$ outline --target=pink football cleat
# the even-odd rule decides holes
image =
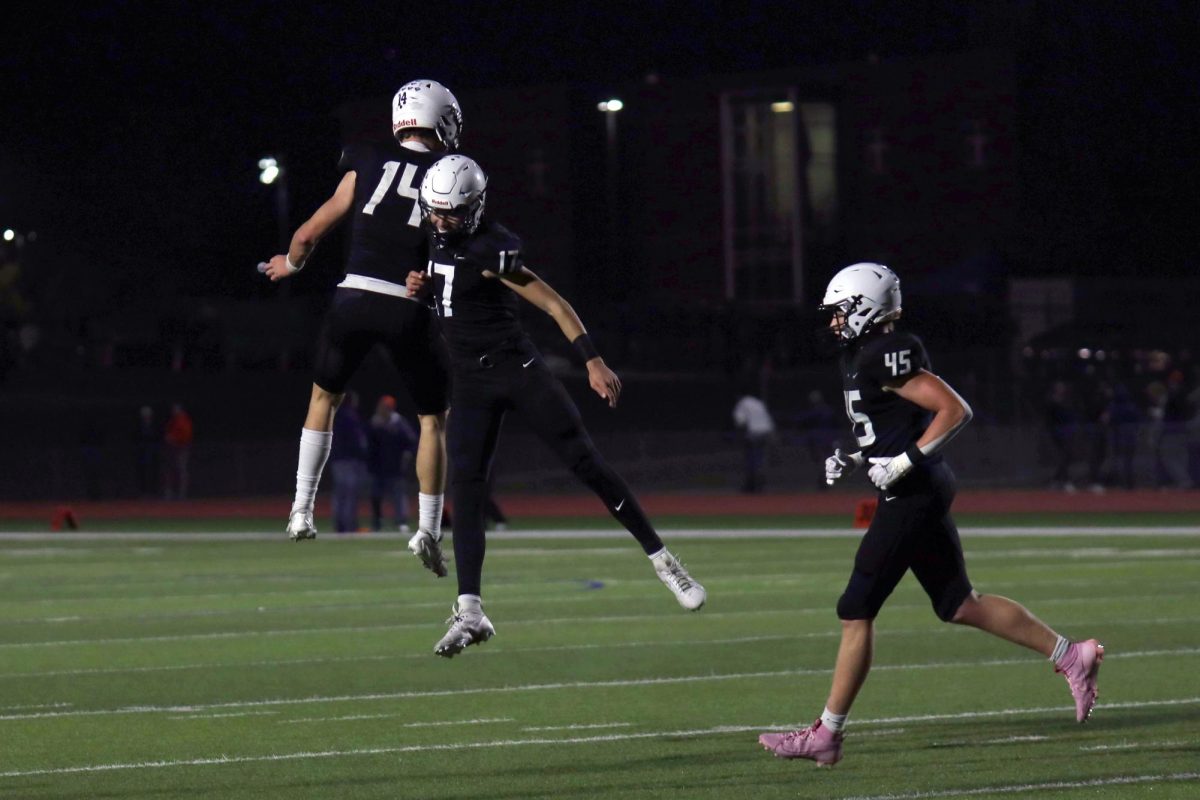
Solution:
[[[1065,676],[1075,701],[1077,722],[1083,723],[1089,718],[1098,696],[1097,683],[1098,672],[1104,655],[1104,646],[1093,638],[1085,641],[1070,644],[1066,652],[1055,667],[1055,671]]]
[[[832,766],[842,759],[842,734],[833,732],[822,725],[822,721],[818,719],[813,725],[807,728],[787,733],[764,733],[759,736],[759,742],[764,748],[773,752],[775,756],[785,758],[803,758],[815,761],[818,766]]]

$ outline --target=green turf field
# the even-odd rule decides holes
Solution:
[[[857,537],[733,540],[666,537],[709,591],[709,606],[694,615],[680,610],[630,539],[494,539],[489,548],[484,601],[499,634],[449,662],[431,655],[456,589],[422,571],[398,539],[324,537],[314,542],[164,539],[108,541],[0,540],[0,798],[845,798],[1022,797],[1191,798],[1200,796],[1200,636],[1200,535],[965,536],[968,560],[977,587],[1017,598],[1067,636],[1098,636],[1107,646],[1097,711],[1089,724],[1076,725],[1067,685],[1043,659],[983,634],[937,623],[914,580],[907,578],[880,617],[875,669],[853,712],[843,761],[831,770],[775,759],[755,744],[759,731],[807,724],[822,710],[837,642],[833,607],[847,574]]]

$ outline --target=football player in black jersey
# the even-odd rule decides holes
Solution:
[[[1045,655],[1066,678],[1075,701],[1077,721],[1086,721],[1096,700],[1098,671],[1105,649],[1094,639],[1072,642],[1056,633],[1019,604],[1001,596],[976,593],[968,578],[958,532],[949,512],[955,489],[955,480],[940,451],[972,417],[969,406],[950,386],[934,374],[920,338],[895,326],[902,310],[899,280],[888,267],[872,263],[856,263],[838,272],[828,286],[821,306],[832,313],[830,329],[843,347],[840,363],[847,412],[860,450],[851,454],[837,450],[826,462],[826,481],[830,485],[866,463],[871,482],[879,489],[878,508],[858,548],[849,582],[836,607],[843,632],[825,712],[808,728],[786,733],[765,733],[759,742],[780,757],[812,759],[819,765],[834,765],[842,756],[842,730],[855,697],[865,681],[872,661],[874,619],[901,578],[911,568],[941,620],[975,627]]]
[[[394,142],[387,145],[355,145],[344,150],[340,165],[344,174],[334,194],[293,235],[288,253],[274,256],[263,270],[273,281],[283,280],[301,269],[320,240],[347,217],[352,218],[351,245],[345,278],[339,285],[319,338],[311,399],[300,442],[296,492],[286,531],[294,541],[316,537],[312,513],[315,494],[330,448],[333,417],[350,380],[369,351],[378,343],[386,348],[416,406],[421,429],[416,462],[419,490],[419,524],[408,546],[438,577],[448,574],[441,548],[441,516],[446,475],[445,424],[449,390],[449,363],[445,345],[429,307],[407,298],[404,284],[408,271],[423,269],[429,254],[417,201],[420,182],[427,168],[457,145],[462,125],[461,111],[454,95],[436,81],[418,80],[404,84],[392,99]]]
[[[603,459],[584,428],[579,411],[559,380],[553,376],[518,320],[518,299],[526,300],[551,315],[586,365],[590,387],[614,409],[621,391],[621,381],[600,357],[571,305],[522,263],[522,240],[500,224],[483,219],[487,178],[474,161],[460,154],[444,157],[425,174],[419,200],[432,240],[429,268],[409,273],[408,286],[413,296],[432,296],[450,348],[454,376],[448,438],[454,520],[453,540],[459,595],[447,634],[436,644],[435,653],[448,657],[495,634],[483,611],[480,596],[485,544],[484,517],[490,471],[504,416],[514,410],[584,484],[597,494],[610,513],[639,541],[659,576],[686,610],[696,610],[705,603],[705,591],[666,548],[625,482]]]

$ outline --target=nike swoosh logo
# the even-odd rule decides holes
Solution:
[[[884,498],[885,502],[889,502],[895,499],[897,499],[897,496],[888,496],[886,494]]]
[[[532,358],[527,362],[523,363],[522,367],[526,368],[532,364],[536,359],[537,358]]]
[[[619,512],[622,508],[626,501],[625,497],[614,507],[614,510]]]

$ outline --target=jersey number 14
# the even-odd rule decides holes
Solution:
[[[404,164],[405,168],[398,185],[396,191],[399,196],[413,200],[411,211],[407,224],[417,228],[420,224],[420,211],[416,200],[419,195],[419,186],[416,181],[417,166],[413,164]],[[395,179],[400,166],[400,162],[390,161],[385,163],[381,179],[370,199],[361,212],[368,215],[373,215],[376,207],[385,197]]]

